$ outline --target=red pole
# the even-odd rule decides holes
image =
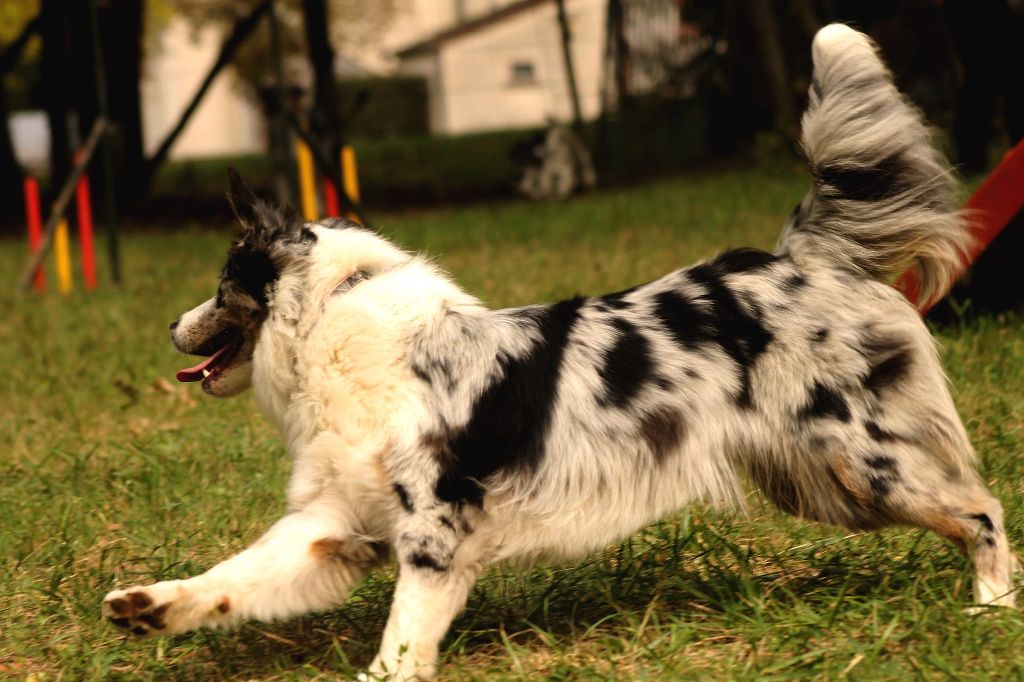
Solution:
[[[972,264],[1018,212],[1024,209],[1024,141],[1006,153],[998,166],[968,200],[965,206],[974,242],[963,260],[958,277]],[[899,277],[896,285],[924,315],[940,297],[931,302],[919,302],[920,286],[912,270]]]
[[[42,238],[42,224],[38,184],[34,177],[26,176],[23,183],[29,244],[31,252],[36,252],[39,248]],[[34,285],[37,291],[41,292],[45,291],[45,273],[41,264],[34,274]]]
[[[337,191],[332,181],[324,176],[323,181],[323,193],[325,210],[327,217],[340,217],[340,209]]]
[[[76,202],[81,253],[83,277],[87,289],[93,289],[97,286],[94,248],[93,229],[89,179],[87,174],[83,173],[76,185]]]

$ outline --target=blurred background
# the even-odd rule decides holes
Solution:
[[[30,680],[353,680],[374,655],[393,589],[393,571],[376,571],[342,610],[290,620],[135,644],[99,618],[100,597],[115,586],[195,575],[253,541],[281,514],[291,464],[274,427],[258,416],[251,397],[219,402],[172,378],[186,360],[167,342],[167,324],[212,294],[234,226],[225,198],[227,164],[236,165],[251,184],[312,219],[336,213],[363,220],[405,248],[428,253],[473,295],[495,308],[626,289],[734,246],[771,249],[787,216],[811,183],[796,140],[809,82],[811,36],[826,22],[846,20],[874,36],[902,89],[924,110],[975,196],[1002,176],[1003,228],[941,311],[952,324],[934,325],[958,407],[979,454],[982,475],[1005,504],[1009,537],[1024,538],[1024,322],[1020,264],[1024,243],[1024,185],[999,157],[1022,137],[1024,0],[0,0],[0,190],[0,602],[0,678]],[[704,509],[684,512],[574,566],[485,575],[446,644],[445,680],[816,679],[1024,679],[1024,618],[1009,609],[975,618],[968,610],[970,567],[954,550],[915,530],[848,536],[782,516],[752,499],[751,514],[735,518]],[[1005,156],[1024,168],[1024,146]]]
[[[8,233],[23,230],[22,177],[41,177],[44,198],[55,194],[74,157],[99,114],[113,122],[105,174],[97,154],[91,179],[99,197],[113,181],[112,202],[98,201],[97,210],[170,225],[189,218],[217,221],[225,217],[223,167],[232,162],[257,186],[297,205],[300,186],[293,146],[300,129],[308,134],[319,172],[339,171],[338,152],[346,144],[356,151],[362,202],[367,212],[514,196],[561,197],[577,189],[631,183],[713,162],[743,160],[753,154],[793,154],[809,73],[809,40],[818,26],[844,20],[870,33],[881,46],[900,86],[950,138],[949,149],[966,174],[985,172],[994,149],[1004,149],[1024,135],[1024,9],[1018,0],[278,0],[21,0],[0,5],[0,148],[0,221]],[[567,127],[552,137],[553,122]]]

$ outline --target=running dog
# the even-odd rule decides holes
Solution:
[[[925,301],[944,292],[970,239],[955,203],[956,182],[916,111],[900,96],[869,38],[840,24],[822,28],[813,41],[814,73],[802,126],[802,146],[811,168],[814,186],[789,218],[775,253],[742,248],[619,293],[491,311],[428,260],[401,250],[371,230],[337,219],[305,224],[253,195],[236,173],[230,172],[230,199],[242,228],[228,254],[216,294],[171,325],[173,343],[181,352],[208,357],[177,376],[216,396],[232,396],[251,386],[261,407],[279,427],[294,461],[286,515],[249,548],[196,577],[116,590],[101,604],[104,617],[139,636],[233,625],[246,618],[279,619],[339,606],[366,571],[391,557],[399,571],[389,620],[368,674],[402,681],[434,676],[438,646],[483,568],[498,562],[558,561],[598,550],[689,503],[739,504],[744,477],[782,509],[805,518],[860,530],[899,524],[929,529],[953,541],[973,558],[978,604],[1014,605],[1013,566],[1000,506],[974,470],[974,454],[950,395],[933,342],[916,309],[889,283],[903,271],[916,270]]]

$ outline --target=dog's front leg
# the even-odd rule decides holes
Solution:
[[[482,534],[467,538],[473,531],[455,510],[448,511],[442,507],[415,516],[402,526],[394,545],[399,571],[390,614],[383,636],[380,650],[364,679],[384,679],[396,682],[433,679],[439,645],[454,618],[464,607],[469,593],[484,563]]]
[[[333,504],[318,508],[314,506],[285,516],[252,546],[200,575],[186,580],[173,580],[112,591],[103,600],[102,613],[110,622],[137,635],[181,633],[203,627],[224,627],[247,618],[273,620],[332,607],[342,602],[355,582],[378,560],[379,547],[354,536],[353,527]]]

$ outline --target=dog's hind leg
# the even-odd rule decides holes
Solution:
[[[980,605],[1015,606],[1013,578],[1015,563],[1004,528],[1002,506],[972,471],[961,471],[941,466],[915,443],[903,442],[881,447],[876,442],[872,448],[838,448],[826,455],[829,473],[837,488],[843,504],[829,504],[827,513],[823,508],[802,515],[856,528],[870,528],[891,525],[906,525],[930,530],[952,541],[973,560],[975,575],[975,600]],[[887,432],[886,437],[897,438]]]
[[[1015,560],[1010,550],[1003,524],[1003,511],[1000,504],[981,482],[975,479],[941,483],[934,490],[920,492],[915,498],[904,503],[903,508],[890,510],[895,521],[931,530],[951,540],[973,560],[975,574],[974,589],[976,604],[1015,607],[1015,591],[1013,580]]]
[[[184,580],[173,580],[112,591],[103,599],[102,614],[114,624],[137,635],[174,634],[205,627],[225,627],[247,618],[273,620],[336,606],[344,600],[351,588],[380,557],[381,547],[355,537],[353,526],[345,521],[337,505],[313,505],[280,520],[252,546],[200,575]]]

